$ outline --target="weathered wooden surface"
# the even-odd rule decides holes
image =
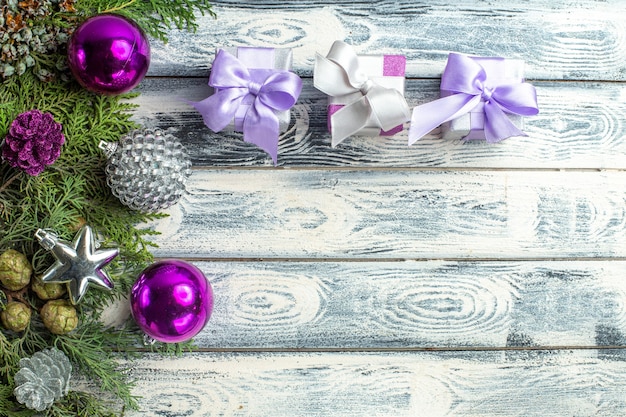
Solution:
[[[626,412],[623,388],[626,383],[626,362],[599,358],[596,351],[560,351],[464,352],[446,352],[274,353],[196,354],[180,359],[147,358],[130,374],[139,380],[138,390],[143,393],[144,416],[354,416],[497,416],[521,415],[526,416],[620,416]]]
[[[626,344],[626,308],[624,304],[626,265],[625,261],[459,262],[429,260],[417,262],[200,262],[194,262],[211,280],[216,296],[214,317],[195,340],[199,346],[212,349],[343,349],[482,348],[518,347],[523,348],[615,346]]]
[[[175,359],[147,354],[131,365],[143,409],[131,416],[495,416],[623,416],[626,411],[626,139],[626,2],[580,0],[510,2],[438,1],[228,1],[214,2],[218,20],[203,16],[198,34],[172,31],[168,45],[153,43],[153,60],[148,77],[140,86],[135,118],[146,126],[166,128],[182,140],[195,165],[186,197],[151,227],[158,230],[156,256],[185,258],[199,266],[209,278],[216,294],[212,319],[196,339],[198,350]],[[361,53],[403,52],[408,58],[407,99],[411,107],[438,98],[439,78],[449,51],[525,59],[527,76],[537,88],[541,114],[524,122],[528,137],[509,139],[496,145],[441,140],[437,130],[409,148],[405,131],[393,138],[350,138],[333,150],[326,128],[325,97],[313,88],[311,77],[315,52],[325,54],[335,39],[347,40]],[[293,47],[295,71],[304,78],[304,90],[292,113],[292,123],[280,139],[278,167],[262,152],[236,134],[212,133],[184,100],[200,100],[211,94],[207,82],[215,47],[238,45]]]
[[[188,196],[170,211],[170,216],[154,225],[162,234],[153,240],[162,247],[153,252],[158,256],[249,258],[338,258],[371,259],[491,258],[506,259],[558,257],[623,257],[626,253],[626,210],[625,206],[626,172],[494,171],[352,170],[229,170],[196,170],[188,183]]]
[[[527,63],[527,77],[531,79],[622,80],[626,79],[626,46],[625,3],[620,0],[601,2],[591,0],[575,1],[552,1],[538,0],[527,2],[501,1],[494,3],[468,0],[456,2],[445,1],[423,2],[410,0],[394,1],[358,1],[340,2],[315,0],[300,2],[294,1],[214,2],[218,18],[205,17],[201,19],[202,27],[195,35],[182,34],[173,38],[167,46],[156,49],[150,71],[151,75],[202,75],[210,66],[215,47],[246,45],[294,48],[294,68],[304,75],[310,75],[316,51],[325,54],[334,40],[342,39],[354,44],[360,53],[402,52],[407,56],[409,77],[440,77],[449,51],[488,56],[493,55],[524,59]]]
[[[326,126],[326,98],[313,88],[311,80],[306,78],[303,92],[292,113],[292,121],[289,129],[280,137],[278,164],[285,167],[321,166],[346,167],[450,167],[477,168],[626,168],[626,141],[624,141],[626,113],[626,85],[621,83],[583,82],[536,82],[541,112],[538,116],[526,119],[524,130],[529,136],[502,142],[496,146],[476,141],[469,142],[442,140],[436,131],[409,147],[406,129],[392,138],[351,137],[335,148],[331,148]],[[145,80],[141,85],[142,95],[134,101],[141,106],[136,111],[136,118],[146,125],[166,128],[182,140],[195,166],[262,166],[273,167],[271,159],[254,145],[243,142],[240,134],[213,133],[205,125],[194,109],[184,100],[199,101],[211,95],[207,76],[200,78],[157,78]],[[439,80],[407,80],[407,102],[411,107],[439,98]]]

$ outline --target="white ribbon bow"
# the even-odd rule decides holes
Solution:
[[[336,146],[346,138],[358,132],[372,122],[383,131],[387,131],[410,120],[410,110],[404,97],[397,89],[387,88],[377,84],[369,78],[364,70],[360,67],[358,57],[349,45],[341,41],[335,41],[326,57],[316,53],[316,59],[314,73],[314,85],[317,89],[330,96],[337,97],[360,92],[361,98],[346,105],[331,116],[331,125],[332,147]]]

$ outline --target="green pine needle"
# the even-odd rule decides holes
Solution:
[[[194,32],[197,30],[196,13],[203,15],[216,16],[212,10],[210,2],[206,0],[107,0],[83,0],[77,6],[78,13],[90,15],[100,13],[114,13],[123,15],[136,21],[144,30],[147,34],[163,42],[167,42],[167,30],[173,26],[180,30],[185,30]]]
[[[8,385],[0,384],[0,417],[29,417],[33,415],[34,411],[22,408],[13,395],[13,387]]]
[[[120,247],[120,255],[113,265],[115,285],[114,295],[101,291],[89,291],[80,307],[82,320],[79,328],[69,335],[52,338],[41,324],[36,312],[27,331],[18,336],[0,332],[0,381],[5,391],[11,387],[12,377],[19,368],[19,358],[30,356],[54,343],[65,352],[83,375],[99,382],[101,389],[114,395],[128,408],[136,408],[136,400],[130,393],[132,385],[118,367],[111,340],[116,340],[115,350],[125,346],[135,346],[141,341],[138,334],[130,334],[121,341],[120,331],[105,328],[88,317],[97,318],[103,308],[115,298],[126,296],[139,270],[152,261],[152,256],[148,250],[153,244],[146,239],[154,232],[136,226],[155,217],[139,213],[122,206],[109,190],[104,172],[105,158],[98,146],[100,140],[115,141],[137,125],[129,119],[132,107],[124,97],[105,97],[97,96],[70,82],[42,83],[29,73],[6,80],[0,87],[2,117],[0,121],[0,137],[4,137],[11,121],[20,113],[35,108],[51,113],[62,125],[66,140],[59,159],[38,176],[33,177],[12,168],[7,164],[0,165],[0,250],[14,248],[27,255],[32,261],[35,273],[42,273],[55,260],[33,239],[36,229],[51,229],[64,239],[71,241],[78,228],[86,222],[106,238],[103,245]],[[36,301],[31,300],[31,304],[36,307]]]
[[[73,417],[78,416],[101,417],[114,417],[120,415],[115,405],[91,394],[86,392],[70,391],[67,395],[49,408],[45,413],[41,414],[41,417]]]
[[[83,324],[79,330],[63,336],[56,336],[54,343],[58,348],[64,351],[74,365],[78,367],[80,374],[86,376],[89,380],[98,384],[100,391],[109,396],[113,396],[121,400],[125,408],[134,410],[138,409],[137,397],[132,394],[133,383],[129,380],[117,362],[118,357],[114,352],[121,347],[128,346],[136,346],[139,338],[137,334],[116,331],[112,331],[96,321],[90,321]]]
[[[64,417],[75,416],[111,417],[137,407],[137,399],[132,393],[133,383],[119,364],[119,360],[141,350],[143,335],[135,326],[120,328],[105,327],[99,320],[103,310],[116,300],[127,297],[133,283],[139,272],[154,260],[149,250],[155,245],[149,239],[156,233],[144,225],[150,221],[164,215],[150,215],[134,211],[122,205],[109,191],[104,170],[106,158],[98,146],[101,141],[114,142],[131,130],[139,127],[131,118],[134,106],[127,100],[137,94],[109,97],[90,93],[71,80],[65,65],[65,44],[60,43],[54,53],[40,55],[33,53],[35,65],[23,74],[0,79],[0,142],[17,114],[34,109],[51,113],[56,121],[62,124],[66,140],[59,159],[37,176],[33,177],[0,162],[0,252],[12,248],[24,253],[32,262],[35,274],[40,274],[54,262],[54,258],[37,243],[34,234],[37,229],[51,229],[63,240],[71,241],[82,225],[89,224],[102,239],[101,247],[118,247],[121,253],[106,267],[115,284],[113,292],[89,290],[78,307],[79,325],[73,332],[62,336],[51,335],[44,327],[38,312],[43,303],[30,293],[26,293],[23,300],[34,308],[29,328],[17,335],[0,327],[0,416],[20,417],[25,416]],[[46,11],[29,22],[33,27],[52,27],[73,28],[86,18],[99,13],[117,13],[133,19],[152,37],[166,42],[169,28],[196,31],[196,14],[215,16],[208,0],[74,0],[75,11]],[[39,414],[18,403],[13,395],[13,377],[19,369],[19,360],[54,345],[69,357],[77,374],[87,380],[90,392],[73,391]],[[178,355],[193,348],[191,341],[180,344],[156,344],[147,349],[169,355]]]

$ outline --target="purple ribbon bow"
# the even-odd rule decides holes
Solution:
[[[302,89],[302,80],[295,73],[284,70],[249,69],[233,55],[224,50],[220,49],[217,54],[213,64],[208,84],[216,89],[215,94],[199,102],[190,103],[202,114],[205,125],[215,132],[221,131],[233,121],[240,106],[245,102],[251,101],[249,108],[245,113],[241,127],[243,134],[244,141],[256,144],[271,156],[275,165],[277,163],[278,141],[280,131],[279,122],[276,112],[289,110],[296,102]]]
[[[516,127],[507,116],[508,113],[524,116],[531,116],[539,113],[535,88],[531,84],[523,82],[497,85],[493,83],[483,67],[469,56],[455,53],[451,53],[441,79],[441,90],[451,92],[452,94],[414,108],[409,129],[409,145],[414,143],[426,134],[441,124],[459,117],[475,108],[480,102],[484,102],[484,112],[485,116],[484,131],[487,142],[494,143],[512,136],[528,136]],[[489,58],[500,62],[503,58]]]

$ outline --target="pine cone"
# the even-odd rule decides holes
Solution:
[[[2,145],[2,156],[12,167],[20,169],[32,176],[40,174],[46,166],[52,164],[60,155],[62,146],[65,141],[61,124],[56,122],[50,113],[43,113],[39,110],[35,109],[19,114],[11,124],[7,135]]]
[[[9,249],[0,255],[0,282],[5,288],[11,291],[17,291],[29,284],[32,272],[32,266],[24,254],[12,249]]]
[[[51,348],[36,353],[30,358],[22,358],[19,362],[20,370],[15,374],[14,379],[15,385],[14,394],[18,401],[30,409],[41,411],[46,409],[56,401],[67,394],[69,389],[69,382],[72,368],[69,360],[63,352],[55,348]]]
[[[70,36],[72,29],[71,25],[62,25],[54,21],[56,17],[64,21],[69,21],[73,18],[72,14],[76,11],[72,0],[61,1],[57,0],[4,0],[0,9],[0,60],[0,78],[6,78],[15,75],[21,75],[29,68],[35,68],[35,74],[43,81],[48,81],[54,78],[54,74],[42,67],[50,64],[40,59],[38,63],[34,60],[36,56],[49,56],[53,53],[62,51]]]
[[[6,304],[5,309],[0,314],[0,320],[5,328],[15,332],[22,332],[27,328],[30,322],[32,313],[30,307],[18,301],[11,301]]]
[[[75,329],[78,323],[78,318],[76,309],[66,300],[61,299],[49,301],[42,307],[40,314],[43,322],[45,326],[51,333],[60,335],[68,333]]]
[[[42,282],[40,278],[36,277],[33,281],[31,285],[31,289],[36,293],[39,299],[43,300],[47,300],[58,299],[66,293],[66,285],[59,283],[46,283]]]

